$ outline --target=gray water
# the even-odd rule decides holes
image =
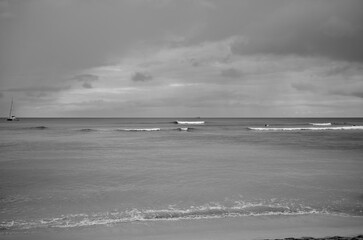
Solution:
[[[217,218],[264,215],[281,216],[320,214],[350,216],[363,216],[363,118],[347,119],[246,119],[178,119],[193,121],[206,121],[204,125],[179,125],[174,123],[176,119],[158,118],[148,119],[144,118],[130,119],[121,118],[99,119],[22,119],[18,122],[0,122],[0,227],[3,232],[38,230],[46,228],[74,228],[121,224],[138,221],[167,221],[171,220]],[[328,125],[314,125],[310,123],[332,123]]]

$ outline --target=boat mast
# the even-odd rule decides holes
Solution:
[[[13,102],[13,98],[12,98],[10,110],[9,115],[9,120],[12,116]]]

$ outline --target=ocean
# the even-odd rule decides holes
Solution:
[[[358,219],[363,223],[363,118],[357,118],[152,118],[25,118],[15,122],[0,121],[0,237],[28,233],[75,231],[87,232],[94,227],[103,231],[114,228],[125,229],[136,226],[140,229],[147,228],[148,224],[176,224],[184,222],[195,224],[211,219],[215,222],[241,218],[245,221],[258,217],[267,217],[270,221],[298,216],[333,216]]]

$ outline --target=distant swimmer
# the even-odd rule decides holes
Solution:
[[[265,127],[269,127],[269,124],[265,124]]]

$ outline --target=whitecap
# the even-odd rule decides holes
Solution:
[[[37,219],[29,220],[12,220],[8,222],[0,222],[0,230],[15,230],[41,228],[68,228],[85,227],[97,225],[105,225],[121,223],[126,223],[143,221],[168,221],[187,220],[207,219],[231,217],[254,216],[275,216],[284,215],[288,216],[312,214],[335,214],[322,210],[318,210],[308,206],[303,206],[300,204],[285,204],[256,202],[254,203],[239,201],[231,206],[217,203],[209,203],[198,206],[192,206],[185,208],[170,207],[166,209],[130,209],[132,210],[87,214],[83,213],[64,215],[52,218]]]
[[[134,128],[130,129],[117,129],[120,131],[128,131],[133,132],[148,131],[161,131],[161,128]]]
[[[178,120],[174,123],[184,125],[201,125],[205,124],[205,121],[180,121]]]
[[[330,126],[333,124],[329,122],[327,123],[309,123],[310,125],[317,126]]]
[[[363,130],[363,126],[338,126],[336,127],[284,127],[275,128],[277,127],[248,127],[249,130],[262,131],[302,131],[306,130],[313,131],[334,130]]]

